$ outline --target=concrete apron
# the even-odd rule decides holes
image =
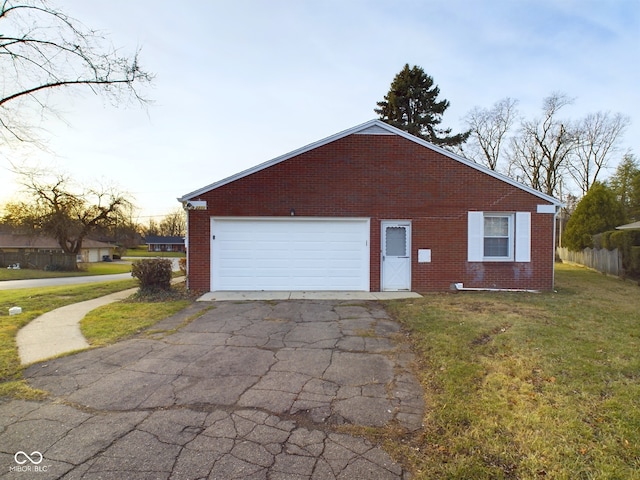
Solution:
[[[359,291],[217,291],[215,292],[209,292],[201,296],[197,301],[239,301],[302,300],[369,300],[373,301],[418,298],[422,298],[420,294],[414,292],[404,291],[369,292]]]

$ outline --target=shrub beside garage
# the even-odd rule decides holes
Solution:
[[[146,259],[132,262],[132,276],[136,278],[139,282],[141,291],[151,292],[161,290],[171,290],[172,268],[172,260],[156,258],[157,259]]]

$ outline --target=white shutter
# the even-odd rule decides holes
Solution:
[[[480,262],[483,260],[484,252],[484,217],[483,212],[471,211],[468,214],[468,262]]]
[[[531,212],[516,212],[515,239],[515,262],[531,262]]]

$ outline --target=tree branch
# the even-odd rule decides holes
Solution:
[[[0,128],[21,142],[30,138],[27,125],[33,119],[29,115],[29,104],[41,109],[44,115],[53,112],[48,107],[48,103],[39,93],[47,91],[55,91],[64,87],[82,87],[91,89],[95,94],[102,93],[113,94],[115,99],[120,100],[122,94],[128,91],[141,105],[148,102],[138,91],[137,86],[151,81],[154,77],[140,68],[138,59],[139,51],[130,57],[124,57],[106,43],[106,39],[92,30],[87,29],[78,21],[51,7],[44,0],[4,0],[0,6],[0,37],[0,104],[3,110]],[[16,109],[7,107],[16,104]],[[109,87],[119,87],[112,91]]]

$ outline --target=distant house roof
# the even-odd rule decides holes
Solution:
[[[184,245],[185,241],[184,237],[178,236],[156,236],[150,235],[145,238],[146,244],[157,244],[170,245],[168,244],[177,245]]]
[[[30,235],[4,234],[0,234],[0,248],[28,248],[51,249],[55,250],[61,248],[57,241],[50,237]],[[112,248],[112,245],[94,240],[86,239],[82,243],[82,248]]]
[[[623,230],[627,230],[640,229],[640,221],[638,221],[632,223],[616,227],[616,229]]]

